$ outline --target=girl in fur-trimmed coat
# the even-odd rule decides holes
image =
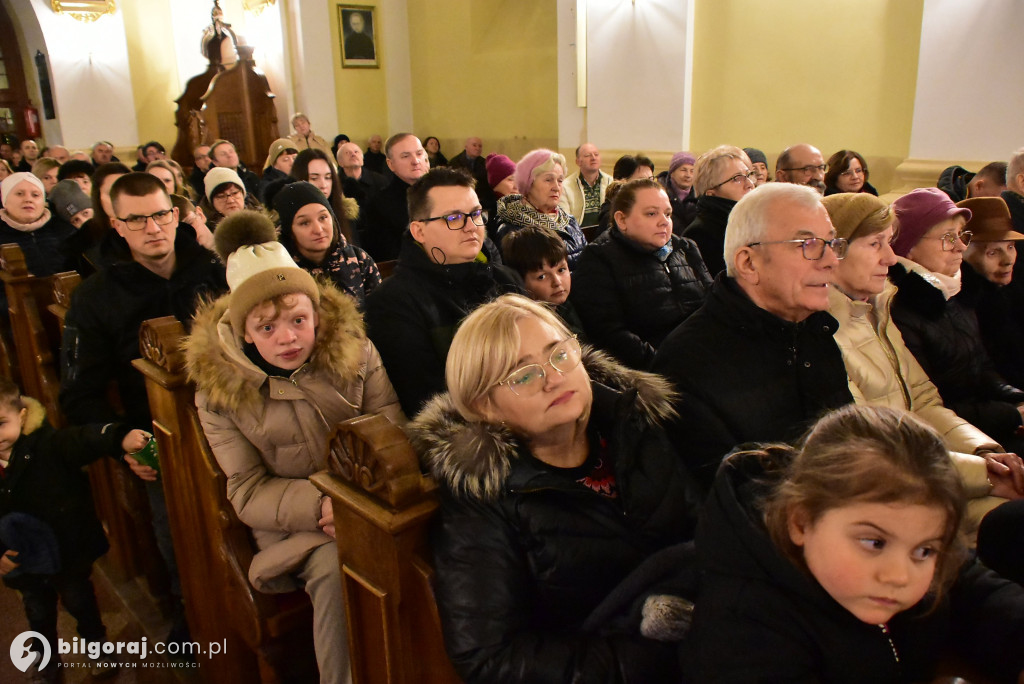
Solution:
[[[323,498],[307,477],[326,467],[325,457],[328,435],[336,423],[365,413],[383,413],[395,421],[405,421],[376,349],[367,338],[354,300],[297,267],[282,245],[274,240],[273,225],[261,214],[243,211],[225,220],[215,233],[216,249],[226,263],[231,293],[199,309],[186,348],[189,376],[197,385],[196,402],[205,434],[227,480],[227,495],[241,521],[251,526],[258,549],[248,573],[255,588],[267,592],[289,591],[302,584],[313,602],[315,646],[322,682],[350,681],[344,611],[334,538],[333,515],[329,499]]]
[[[678,682],[678,666],[672,646],[650,639],[645,628],[612,628],[599,608],[650,555],[692,538],[699,500],[689,476],[658,423],[672,413],[668,383],[656,375],[627,369],[598,352],[583,353],[563,322],[542,305],[518,295],[506,295],[471,312],[456,333],[447,360],[448,394],[433,397],[407,430],[424,466],[440,483],[441,507],[432,540],[437,600],[447,650],[460,676],[468,683]],[[646,604],[646,592],[629,595]]]

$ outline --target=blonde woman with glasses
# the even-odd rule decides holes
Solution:
[[[658,423],[670,415],[672,393],[664,378],[627,369],[594,351],[583,350],[561,320],[543,305],[518,295],[505,295],[471,312],[456,333],[446,361],[447,393],[431,399],[409,429],[423,465],[440,483],[441,511],[432,541],[438,603],[446,646],[458,673],[466,683],[601,681],[680,682],[674,644],[649,638],[667,625],[654,618],[653,606],[679,599],[635,593],[636,621],[611,624],[594,612],[625,579],[652,554],[693,538],[697,500],[689,477]]]
[[[746,153],[740,148],[723,144],[706,152],[698,158],[694,167],[694,191],[698,197],[696,218],[683,232],[683,236],[696,242],[706,266],[712,277],[725,270],[726,266],[723,251],[725,231],[729,216],[736,203],[754,188],[756,174]]]

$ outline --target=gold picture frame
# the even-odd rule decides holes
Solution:
[[[115,0],[51,0],[51,9],[58,14],[67,14],[78,20],[85,22],[93,22],[102,16],[116,13]]]
[[[379,53],[377,35],[379,27],[377,21],[375,7],[356,5],[338,5],[338,30],[343,68],[379,68]]]

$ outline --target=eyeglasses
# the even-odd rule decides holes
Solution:
[[[848,240],[843,238],[835,238],[830,240],[814,237],[812,238],[796,239],[776,241],[767,241],[748,243],[747,247],[772,244],[800,244],[803,257],[808,260],[819,260],[824,257],[825,246],[830,247],[838,259],[844,259],[848,250]]]
[[[752,170],[745,173],[738,173],[722,182],[709,188],[709,190],[714,190],[728,183],[741,184],[744,180],[748,181],[752,184],[754,183],[759,174],[755,171]]]
[[[867,171],[865,168],[848,168],[848,169],[839,173],[840,177],[841,176],[851,177],[857,175],[866,175]]]
[[[970,245],[974,233],[970,231],[963,231],[959,233],[947,233],[941,236],[937,237],[922,236],[922,239],[937,239],[942,240],[942,251],[953,251],[956,241],[959,240],[965,247]]]
[[[168,225],[174,220],[173,209],[169,209],[156,212],[152,214],[143,216],[133,215],[126,218],[116,217],[116,218],[126,224],[129,230],[136,231],[145,229],[150,218],[158,226],[164,226]]]
[[[545,384],[546,374],[543,365],[550,365],[557,373],[565,374],[575,369],[581,361],[581,347],[575,335],[555,345],[546,364],[529,364],[515,370],[497,385],[506,385],[516,396],[531,396],[539,393]]]
[[[211,200],[232,200],[244,197],[245,193],[237,188],[232,188],[219,193],[212,196]]]
[[[467,213],[461,212],[454,212],[443,216],[431,217],[420,220],[423,222],[429,222],[443,219],[446,223],[449,230],[460,230],[464,228],[468,217],[474,225],[481,226],[485,226],[488,218],[488,211],[478,209],[472,212]]]
[[[811,165],[795,168],[783,168],[782,171],[797,172],[801,172],[805,174],[810,175],[818,171],[823,173],[827,172],[828,166],[827,164],[823,164],[819,165]]]

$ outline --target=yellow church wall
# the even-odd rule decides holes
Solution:
[[[537,146],[556,147],[558,138],[557,29],[554,0],[409,0],[408,7],[414,120],[419,137],[436,136],[441,142],[441,150],[450,158],[461,151],[466,137],[473,135],[483,138],[486,152],[506,153],[514,159]]]
[[[119,2],[119,8],[123,12],[134,103],[138,126],[138,135],[140,143],[151,140],[161,141],[169,150],[178,136],[174,123],[175,99],[181,94],[178,90],[178,75],[173,41],[161,39],[161,31],[172,24],[168,0],[148,0],[144,3],[136,2]],[[120,158],[127,161],[129,166],[135,162],[134,152],[126,157],[118,150]]]
[[[388,107],[386,88],[386,70],[389,56],[379,33],[388,31],[388,27],[379,8],[374,17],[374,31],[378,33],[376,40],[379,68],[341,68],[341,43],[338,6],[353,6],[351,2],[328,0],[332,57],[335,79],[335,91],[339,130],[364,146],[370,135],[380,134],[387,138]],[[375,7],[381,4],[371,0],[359,0],[358,5]]]
[[[792,0],[769,2],[750,0],[696,0],[691,132],[692,149],[697,153],[723,143],[761,148],[768,156],[771,169],[782,148],[801,141],[817,145],[826,158],[839,149],[855,149],[867,158],[873,184],[885,193],[893,183],[895,169],[909,154],[924,0]]]

